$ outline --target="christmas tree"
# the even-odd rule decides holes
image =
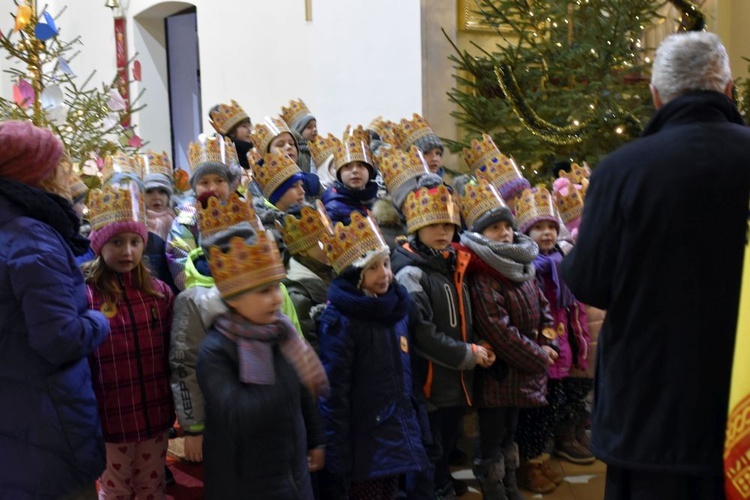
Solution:
[[[132,127],[123,126],[129,121],[130,114],[140,109],[126,104],[117,89],[117,79],[97,87],[91,84],[94,73],[79,84],[71,63],[80,52],[81,41],[79,37],[69,41],[60,40],[57,20],[47,11],[38,12],[35,0],[15,0],[16,14],[11,14],[15,21],[13,28],[0,34],[0,47],[5,50],[12,66],[5,71],[11,74],[14,82],[12,99],[0,97],[0,120],[31,120],[35,125],[52,129],[61,139],[71,160],[83,166],[84,179],[91,187],[97,184],[97,165],[101,167],[101,157],[119,150],[134,154],[142,144]]]
[[[502,40],[491,52],[474,45],[472,52],[461,50],[451,41],[456,51],[450,58],[455,64],[457,85],[448,95],[458,108],[454,115],[466,133],[461,142],[447,141],[451,150],[458,151],[482,133],[489,133],[503,152],[514,157],[523,168],[523,174],[533,182],[549,183],[552,179],[552,167],[556,161],[588,162],[593,165],[603,156],[638,136],[653,111],[648,85],[649,47],[642,46],[643,31],[660,19],[656,9],[662,4],[649,0],[546,0],[472,0],[487,26],[494,29]],[[682,20],[686,28],[702,27],[702,15],[687,2],[681,2],[683,10]]]

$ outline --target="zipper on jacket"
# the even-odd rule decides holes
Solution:
[[[454,272],[454,285],[456,289],[458,302],[461,327],[462,340],[466,343],[468,338],[467,325],[467,314],[464,299],[464,276],[471,257],[467,252],[461,250],[457,250],[456,255],[456,268]],[[472,405],[471,397],[465,383],[464,372],[463,370],[459,372],[461,383],[466,401],[470,408]]]
[[[147,402],[147,393],[143,375],[143,371],[139,341],[136,326],[135,316],[129,300],[127,296],[127,290],[122,275],[118,273],[118,279],[123,291],[123,298],[129,313],[131,324],[131,329],[134,339],[136,360],[137,364],[139,378],[139,382],[143,404],[143,412],[146,428],[146,433],[149,438],[153,437],[152,430],[148,413]]]

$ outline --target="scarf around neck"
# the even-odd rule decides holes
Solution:
[[[503,276],[515,282],[525,282],[535,277],[534,260],[538,253],[538,247],[535,241],[524,234],[516,233],[513,243],[494,242],[477,233],[467,231],[461,234],[461,242],[474,252],[484,262]]]
[[[409,295],[405,288],[394,281],[384,295],[378,296],[367,296],[357,287],[349,281],[343,278],[337,278],[331,282],[328,294],[328,300],[346,316],[369,322],[376,322],[391,325],[396,323],[409,313],[410,302]]]
[[[534,263],[538,270],[537,276],[541,279],[542,288],[544,289],[544,281],[548,276],[553,282],[556,299],[556,307],[560,309],[569,307],[573,302],[574,298],[570,290],[559,275],[559,266],[562,261],[562,254],[556,250],[552,253],[547,255],[541,253],[535,258]]]

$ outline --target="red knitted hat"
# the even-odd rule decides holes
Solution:
[[[63,146],[60,140],[48,129],[40,128],[27,121],[8,121],[0,123],[0,177],[6,177],[35,187],[52,173],[58,164],[63,154]]]
[[[144,223],[133,220],[128,221],[119,221],[107,225],[98,230],[92,231],[89,236],[92,249],[97,256],[99,255],[103,246],[111,239],[115,236],[122,233],[129,232],[135,233],[141,236],[145,246],[148,240],[148,229]]]

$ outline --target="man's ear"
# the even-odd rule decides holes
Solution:
[[[724,94],[731,99],[733,98],[733,95],[734,83],[733,79],[730,79],[730,80],[727,84],[724,90]]]
[[[652,99],[655,109],[659,109],[663,106],[663,102],[659,94],[658,90],[653,84],[649,84],[650,92],[651,90]]]

